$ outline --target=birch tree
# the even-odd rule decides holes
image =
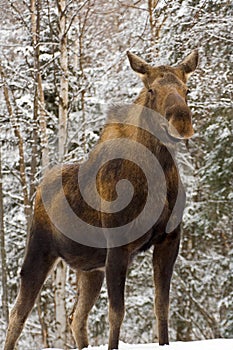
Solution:
[[[5,242],[4,218],[3,195],[3,183],[2,166],[1,143],[1,139],[0,142],[0,241],[1,263],[1,268],[2,290],[2,306],[3,316],[6,322],[7,323],[8,323],[9,317],[8,296],[7,279],[7,266]]]
[[[29,233],[30,226],[31,220],[32,209],[29,195],[28,191],[28,187],[26,175],[26,168],[25,155],[24,144],[22,136],[20,130],[19,124],[16,117],[18,111],[16,103],[14,103],[16,109],[13,109],[10,94],[14,102],[14,96],[8,86],[6,79],[5,73],[2,66],[0,61],[0,75],[2,79],[3,83],[3,88],[5,101],[15,136],[18,141],[19,163],[20,177],[23,193],[24,211],[26,219],[27,233]]]
[[[49,165],[48,142],[47,134],[46,129],[46,113],[44,95],[40,65],[40,41],[41,31],[40,27],[41,17],[41,0],[31,0],[30,4],[31,18],[31,31],[33,51],[34,81],[34,92],[33,125],[33,141],[34,152],[32,152],[35,157],[36,153],[36,145],[38,142],[38,130],[37,125],[40,124],[40,134],[39,132],[42,160],[41,159],[42,170],[42,174]],[[32,158],[32,162],[34,165],[33,169],[35,172],[35,165],[36,161]]]
[[[58,158],[59,162],[63,161],[66,152],[67,132],[68,97],[68,63],[67,40],[67,36],[68,34],[66,25],[67,17],[67,0],[57,0],[57,5],[59,16],[59,30],[60,52],[60,76],[61,74],[60,83],[59,100],[58,131]],[[66,298],[66,274],[67,268],[65,263],[61,260],[57,264],[54,274],[55,292],[55,303],[56,335],[55,346],[66,348],[67,331]]]
[[[31,198],[36,190],[35,183],[35,175],[37,170],[38,146],[39,140],[40,138],[41,160],[42,175],[49,166],[48,143],[46,128],[46,115],[41,73],[40,66],[40,38],[41,4],[41,0],[31,0],[30,3],[31,25],[31,33],[33,52],[33,70],[34,90],[33,113],[33,128],[31,170]],[[45,306],[42,302],[41,293],[38,298],[37,309],[39,320],[41,325],[42,341],[44,346],[48,348],[48,329],[44,315],[45,311]],[[38,130],[38,123],[40,127]]]
[[[57,0],[57,4],[59,15],[59,29],[60,51],[60,73],[61,77],[60,80],[59,103],[59,115],[58,138],[58,156],[59,162],[62,162],[66,151],[67,131],[67,123],[68,101],[68,60],[67,37],[68,34],[66,25],[67,17],[67,0]]]

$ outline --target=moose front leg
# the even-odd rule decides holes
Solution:
[[[153,259],[154,278],[155,292],[155,312],[158,324],[158,331],[159,345],[164,345],[169,344],[168,329],[169,296],[170,285],[173,269],[174,264],[176,260],[179,248],[180,238],[180,229],[177,229],[171,233],[167,235],[166,239],[160,244],[155,244],[154,248]]]
[[[128,264],[129,259],[127,250],[122,248],[112,248],[114,249],[109,249],[107,258],[106,271],[106,276],[108,293],[109,301],[109,318],[110,328],[108,348],[110,350],[114,349],[118,349],[119,337],[120,333],[120,329],[124,316],[124,292],[126,276]]]
[[[71,328],[77,345],[79,349],[82,349],[88,347],[87,324],[88,317],[89,313],[97,299],[99,295],[103,281],[104,277],[104,272],[99,270],[94,270],[89,272],[79,271],[78,276],[78,292],[79,290],[78,300],[71,325]]]

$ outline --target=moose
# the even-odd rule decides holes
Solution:
[[[169,344],[168,328],[169,296],[170,285],[174,264],[178,254],[181,232],[181,224],[185,201],[185,193],[180,178],[174,154],[177,142],[191,138],[194,133],[190,108],[187,105],[187,80],[197,67],[199,51],[195,50],[179,63],[173,66],[153,66],[131,52],[127,52],[130,66],[140,77],[144,86],[133,104],[125,106],[115,106],[109,109],[107,121],[101,133],[99,140],[86,161],[56,166],[47,172],[37,190],[31,227],[24,260],[20,275],[20,287],[16,302],[11,312],[4,350],[13,350],[45,279],[57,260],[61,258],[74,269],[78,271],[78,297],[71,324],[72,332],[79,350],[88,347],[87,323],[88,315],[97,299],[105,276],[106,278],[109,303],[109,331],[108,350],[118,349],[120,330],[124,316],[124,290],[128,267],[136,254],[153,247],[153,264],[155,295],[155,312],[157,321],[159,346]],[[122,196],[121,204],[116,204]],[[95,186],[91,185],[94,177]],[[86,201],[86,195],[90,200]]]

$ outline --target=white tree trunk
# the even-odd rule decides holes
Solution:
[[[61,78],[60,82],[59,105],[59,118],[58,141],[58,153],[59,161],[62,161],[65,153],[67,134],[67,121],[68,99],[68,62],[67,43],[66,20],[66,11],[65,13],[66,5],[66,0],[57,0],[57,4],[60,17],[59,25],[60,29],[60,62]]]
[[[66,19],[66,0],[57,0],[57,5],[60,18],[59,17],[60,40],[60,68],[61,72],[59,100],[59,116],[58,139],[58,157],[59,163],[63,161],[66,150],[67,128],[68,95],[68,65],[67,42]],[[56,340],[54,346],[66,349],[67,331],[66,298],[65,286],[66,284],[66,264],[61,260],[57,265],[54,273],[55,291],[55,307],[56,329]]]
[[[6,259],[5,240],[4,220],[3,201],[3,188],[2,183],[3,179],[2,172],[1,151],[1,140],[0,143],[0,243],[1,271],[2,293],[1,299],[2,301],[2,315],[7,324],[8,323],[9,317],[8,298],[7,277],[7,263]]]
[[[54,272],[55,292],[55,307],[56,329],[56,339],[53,345],[56,347],[66,349],[67,331],[67,323],[66,304],[65,299],[66,295],[65,292],[66,278],[66,274],[67,268],[65,263],[61,260],[58,263]]]

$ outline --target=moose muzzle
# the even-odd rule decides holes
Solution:
[[[165,105],[165,116],[168,121],[168,133],[172,136],[178,139],[187,139],[192,137],[194,133],[192,122],[192,117],[191,112],[184,99],[178,94],[169,94],[166,100]]]

